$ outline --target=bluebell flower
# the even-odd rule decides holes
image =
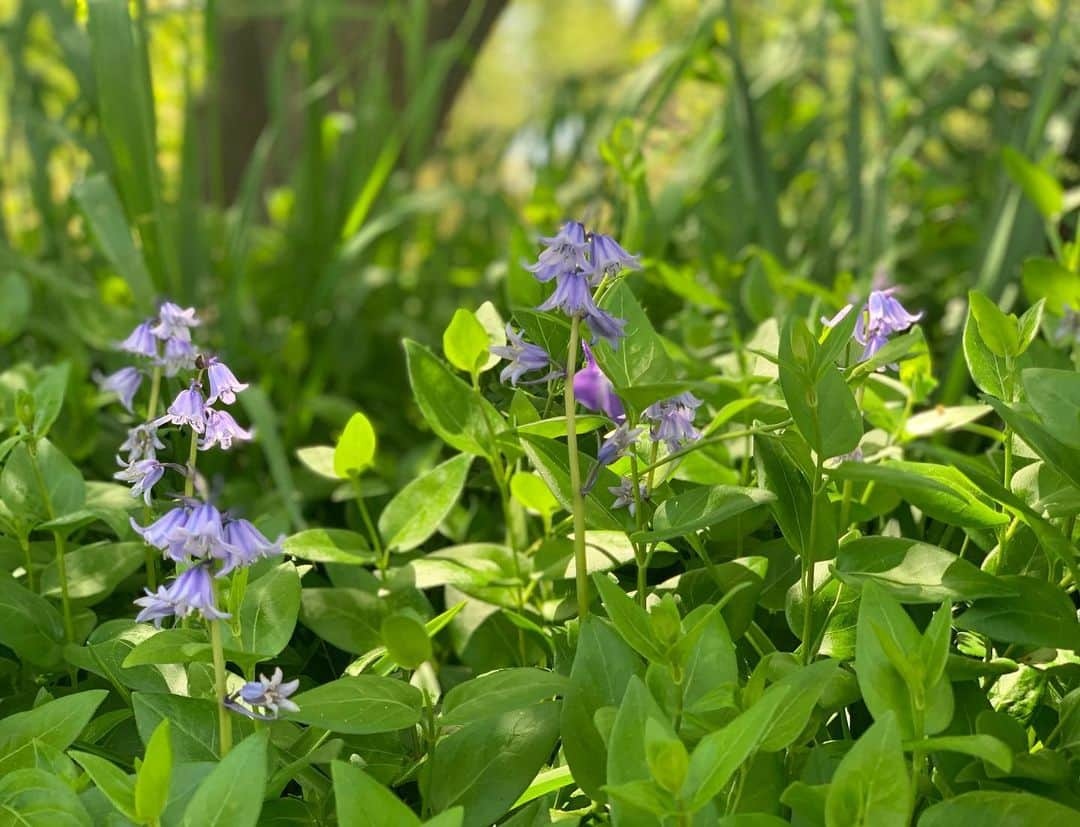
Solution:
[[[150,458],[127,462],[118,457],[116,458],[122,469],[113,475],[115,479],[132,484],[131,495],[135,497],[142,496],[146,504],[150,506],[153,486],[163,478],[167,466],[156,459]]]
[[[593,300],[588,274],[580,270],[563,273],[557,278],[555,292],[536,309],[544,311],[562,310],[568,317],[581,316],[586,322],[595,339],[600,338],[606,340],[613,348],[617,348],[619,340],[624,334],[625,320],[617,319],[598,307]]]
[[[223,404],[230,405],[234,403],[236,398],[235,394],[246,390],[250,385],[239,382],[228,366],[219,360],[215,355],[207,359],[207,374],[210,392],[207,398],[207,404],[212,404],[220,400]]]
[[[696,440],[702,435],[693,425],[696,409],[703,403],[688,391],[671,398],[651,405],[643,412],[643,417],[652,422],[651,435],[654,440],[664,442],[669,451],[675,451],[689,442]]]
[[[198,352],[192,341],[176,338],[169,338],[165,343],[163,354],[158,363],[163,367],[165,375],[171,377],[176,375],[180,372],[192,370],[195,366]]]
[[[599,367],[588,344],[582,341],[586,362],[586,366],[574,374],[573,387],[576,400],[592,412],[602,412],[614,421],[618,422],[625,418],[625,411],[612,383]]]
[[[258,680],[245,683],[239,691],[230,695],[226,700],[226,705],[233,710],[252,718],[263,720],[275,720],[281,710],[292,712],[299,712],[299,706],[289,699],[294,694],[300,683],[295,679],[285,683],[283,673],[280,667],[276,667],[270,679],[261,673]],[[241,705],[238,700],[243,700],[248,707]],[[247,707],[262,709],[261,713]]]
[[[582,488],[582,493],[588,493],[594,486],[601,469],[611,464],[626,454],[629,449],[633,446],[644,429],[640,428],[629,429],[628,423],[624,421],[606,436],[597,455],[596,462]]]
[[[201,324],[196,315],[195,308],[183,308],[172,302],[163,302],[159,309],[157,324],[152,329],[153,334],[161,340],[176,339],[189,342],[191,337],[190,329]]]
[[[224,576],[236,568],[250,565],[260,559],[280,555],[282,551],[281,544],[284,538],[280,537],[273,543],[249,521],[241,518],[230,518],[225,521],[223,534],[225,543],[222,548],[225,556],[221,558],[224,562],[223,568],[218,572],[218,576]]]
[[[616,496],[610,507],[616,509],[627,507],[631,516],[636,515],[636,501],[633,492],[633,480],[629,477],[621,477],[619,485],[608,487],[608,492]],[[639,495],[642,501],[646,500],[647,485],[643,480],[639,485]]]
[[[136,605],[143,607],[136,618],[136,622],[152,621],[160,629],[161,620],[172,615],[183,619],[197,611],[207,620],[216,620],[228,618],[230,614],[219,611],[215,604],[213,580],[206,565],[195,565],[183,572],[167,587],[159,587],[157,592],[146,591],[146,595],[135,600]]]
[[[230,449],[234,440],[239,441],[250,441],[254,436],[253,431],[241,428],[232,416],[226,411],[206,407],[205,412],[205,423],[204,434],[198,445],[199,449],[204,451],[218,445],[224,450]]]
[[[523,337],[522,333],[513,329],[509,323],[506,327],[507,345],[490,346],[489,350],[492,354],[509,362],[500,373],[500,381],[505,382],[509,379],[512,385],[516,386],[525,373],[544,370],[550,366],[550,356],[541,346],[527,342]],[[553,369],[540,379],[530,380],[530,383],[547,381],[562,374],[561,370]]]
[[[157,340],[152,330],[152,325],[149,320],[138,325],[126,339],[119,343],[118,347],[127,352],[152,358],[156,358],[158,354],[158,345]]]
[[[593,233],[591,238],[590,253],[591,280],[595,286],[608,277],[614,277],[624,269],[641,269],[638,255],[631,255],[610,237],[599,233]]]
[[[910,314],[893,295],[898,289],[896,287],[871,291],[867,301],[860,310],[852,337],[864,348],[859,361],[866,361],[876,354],[884,345],[892,334],[905,331],[922,318],[923,312]],[[845,318],[854,308],[854,304],[848,304],[831,318],[822,318],[822,324],[832,328]]]
[[[208,503],[200,503],[192,508],[183,524],[171,529],[167,536],[166,555],[177,562],[186,562],[191,559],[199,560],[208,559],[226,559],[230,551],[224,537],[224,529],[221,515],[217,508]]]
[[[99,386],[103,392],[116,394],[123,407],[129,412],[133,412],[133,400],[142,382],[143,377],[141,371],[134,367],[123,367],[115,372],[99,379]]]
[[[169,547],[170,539],[174,531],[185,526],[192,509],[185,505],[175,507],[149,525],[144,527],[135,522],[134,517],[130,520],[133,530],[143,538],[144,542],[163,551]]]
[[[1074,345],[1080,342],[1080,314],[1070,306],[1066,305],[1063,309],[1062,317],[1052,337],[1053,343],[1057,345]]]
[[[180,392],[167,410],[166,414],[154,421],[156,426],[166,423],[171,423],[182,427],[187,426],[191,427],[195,432],[200,434],[204,432],[206,415],[203,397],[196,383],[192,382],[188,388]]]
[[[588,269],[586,254],[589,247],[584,226],[580,223],[571,221],[564,224],[557,235],[553,237],[541,237],[541,241],[548,246],[539,255],[537,263],[526,267],[540,281],[545,283],[563,274]]]
[[[164,444],[157,435],[157,430],[153,423],[143,423],[129,429],[126,439],[119,447],[119,451],[127,451],[127,462],[129,463],[144,459],[156,459],[156,452],[165,448]]]

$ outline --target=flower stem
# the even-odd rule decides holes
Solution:
[[[572,317],[566,369],[565,392],[564,391],[568,444],[568,456],[573,513],[574,535],[574,547],[578,612],[579,618],[583,620],[587,617],[589,608],[589,589],[585,540],[585,528],[584,499],[582,494],[576,428],[576,402],[573,385],[576,368],[580,329],[580,316],[576,315]]]
[[[160,394],[162,375],[162,366],[157,366],[152,370],[150,395],[147,407],[146,424],[153,422],[156,417]],[[157,555],[155,549],[147,543],[145,549],[145,567],[148,587],[155,591],[158,585],[157,566]],[[152,516],[152,508],[148,505],[144,505],[144,522],[150,524]]]
[[[218,702],[218,716],[220,747],[219,757],[224,758],[232,748],[232,730],[228,710],[224,703],[227,695],[226,670],[221,630],[221,620],[209,620],[208,624],[210,632],[215,680],[215,692]]]
[[[193,496],[194,491],[198,444],[198,435],[196,431],[192,429],[189,451],[186,467],[186,474],[184,495],[189,498]]]
[[[814,563],[811,555],[806,553],[812,549],[816,539],[818,516],[818,496],[823,482],[822,458],[818,456],[815,467],[815,475],[812,489],[811,510],[809,532],[802,560],[802,586],[804,606],[803,613],[802,652],[804,664],[809,664],[817,652],[812,639],[812,604],[814,588]]]
[[[636,454],[632,450],[630,456],[632,492],[637,530],[642,532],[645,528],[643,507],[640,486],[640,476]],[[644,609],[646,604],[647,580],[647,565],[646,554],[640,543],[634,542],[633,546],[637,571],[637,588],[639,605]]]
[[[73,620],[66,569],[65,550],[65,539],[61,531],[53,529],[52,533],[55,545],[57,570],[60,587],[65,635],[67,643],[75,643],[75,638]],[[51,496],[38,460],[36,439],[32,438],[27,447],[32,469],[41,494],[47,518],[50,522],[56,518]]]
[[[351,473],[350,478],[355,495],[359,511],[373,549],[376,554],[376,562],[380,572],[386,572],[389,562],[388,555],[384,553],[380,537],[366,504],[359,475]]]

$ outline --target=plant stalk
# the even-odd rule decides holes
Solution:
[[[576,429],[576,401],[574,391],[574,377],[576,369],[581,317],[575,314],[572,318],[566,368],[565,389],[564,393],[568,443],[568,456],[573,513],[576,585],[579,619],[584,620],[589,610],[589,590],[585,538],[585,520]]]

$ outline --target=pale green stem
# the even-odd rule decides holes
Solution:
[[[66,566],[65,551],[65,540],[63,534],[57,530],[52,530],[54,540],[58,578],[60,584],[65,638],[68,643],[75,643],[75,637]],[[28,451],[33,472],[40,490],[48,521],[53,521],[56,517],[48,487],[43,476],[38,460],[36,439],[32,439],[28,446]]]
[[[218,702],[218,718],[220,742],[220,757],[224,758],[232,748],[232,728],[228,710],[224,702],[227,696],[226,669],[221,631],[221,620],[208,620],[210,631],[215,679],[215,691]]]
[[[568,451],[574,530],[574,546],[578,610],[579,618],[583,620],[589,613],[589,588],[585,540],[585,520],[576,429],[576,401],[573,387],[579,341],[580,317],[576,315],[572,317],[566,369],[565,392],[565,406],[567,425]]]
[[[812,638],[812,604],[814,589],[814,566],[811,554],[807,553],[802,558],[802,576],[804,607],[803,616],[803,633],[802,638],[803,662],[808,665],[812,660],[815,654]],[[818,515],[818,495],[822,485],[822,459],[819,455],[816,462],[814,483],[812,487],[811,516],[810,520],[809,535],[807,539],[807,552],[811,551],[816,538]]]

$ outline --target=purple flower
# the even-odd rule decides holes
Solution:
[[[134,354],[155,358],[157,354],[157,341],[152,331],[151,321],[147,321],[138,325],[127,338],[117,345],[120,349]]]
[[[568,271],[557,277],[555,292],[536,309],[544,311],[562,310],[568,317],[580,316],[585,319],[595,340],[599,338],[606,340],[613,348],[617,348],[619,339],[624,335],[625,320],[617,319],[601,309],[594,302],[589,282],[589,277],[584,271]]]
[[[224,451],[230,449],[234,440],[249,441],[253,438],[253,432],[240,427],[233,417],[227,411],[205,408],[205,426],[204,435],[199,444],[199,449],[205,451],[219,444]]]
[[[282,554],[281,544],[283,536],[273,543],[248,520],[238,518],[226,520],[224,528],[224,538],[227,555],[224,566],[217,576],[223,576],[238,567],[250,565],[260,558],[275,556]]]
[[[152,329],[153,334],[160,339],[178,339],[184,341],[191,341],[190,328],[200,325],[194,308],[183,308],[172,302],[165,302],[159,307],[158,322]]]
[[[153,458],[143,459],[127,463],[118,457],[117,460],[123,469],[113,474],[114,478],[132,484],[131,495],[136,498],[141,495],[147,505],[151,505],[152,487],[163,478],[166,465]]]
[[[128,366],[121,369],[109,375],[99,379],[99,386],[103,392],[112,393],[117,395],[123,407],[129,412],[133,412],[133,400],[142,382],[142,374],[137,368]]]
[[[1065,305],[1063,309],[1062,317],[1053,335],[1052,340],[1055,345],[1071,345],[1080,342],[1080,314],[1070,306]]]
[[[225,540],[222,519],[219,511],[210,503],[200,503],[193,508],[184,523],[170,530],[167,536],[167,556],[178,562],[186,562],[190,559],[225,559],[231,550]]]
[[[505,382],[509,379],[512,385],[517,385],[523,374],[530,372],[543,370],[550,365],[550,355],[540,346],[525,341],[521,332],[514,331],[510,324],[506,324],[506,333],[509,344],[489,347],[491,354],[509,361],[500,374],[500,381]],[[560,370],[553,369],[545,376],[530,382],[543,382],[562,374]]]
[[[690,442],[700,438],[701,434],[692,424],[697,409],[703,402],[687,391],[672,398],[651,405],[643,412],[643,417],[652,421],[651,435],[654,440],[663,441],[671,452]]]
[[[644,429],[640,428],[630,429],[625,421],[607,435],[598,453],[595,464],[582,488],[582,493],[588,493],[594,486],[601,469],[621,458],[634,444]]]
[[[557,235],[553,237],[541,237],[541,241],[548,246],[539,255],[537,263],[526,267],[540,282],[547,282],[559,276],[588,268],[588,263],[585,255],[589,246],[584,226],[580,223],[571,221],[564,224]]]
[[[296,692],[300,682],[295,679],[284,683],[283,671],[278,666],[269,679],[261,673],[258,680],[245,683],[239,691],[229,696],[225,703],[233,710],[250,717],[262,720],[272,720],[277,718],[280,709],[290,712],[298,712],[300,707],[288,698]],[[251,707],[261,708],[264,712],[258,713],[239,704],[237,700],[242,700]]]
[[[165,341],[164,353],[159,362],[167,376],[174,376],[181,371],[186,371],[194,368],[198,353],[196,348],[189,339],[171,338]]]
[[[209,405],[219,400],[223,403],[229,405],[235,403],[235,394],[241,392],[250,386],[246,383],[240,383],[230,369],[215,356],[208,359],[207,364],[207,373],[210,389],[210,393],[206,400]]]
[[[910,314],[893,295],[899,288],[893,287],[871,291],[866,304],[860,309],[853,335],[854,339],[865,348],[859,361],[865,361],[875,355],[887,341],[891,334],[905,331],[922,318],[923,312]],[[848,304],[831,318],[822,318],[822,323],[832,328],[845,318],[854,309],[854,305]]]
[[[132,517],[131,524],[133,529],[143,538],[144,542],[163,551],[169,546],[170,538],[174,531],[185,526],[191,512],[187,506],[177,506],[146,527],[139,526]]]
[[[160,587],[156,593],[146,590],[146,595],[133,601],[142,608],[136,618],[136,622],[152,621],[158,628],[165,617],[174,616],[183,618],[198,610],[206,620],[215,620],[228,618],[229,614],[219,611],[215,605],[213,580],[205,565],[196,565],[183,572],[167,587]]]
[[[622,269],[640,269],[639,257],[628,253],[611,237],[594,232],[591,239],[590,250],[591,281],[596,284],[608,277],[615,277]]]
[[[156,459],[156,451],[165,449],[165,444],[158,438],[155,426],[151,423],[144,423],[130,429],[124,442],[119,446],[119,450],[128,452],[127,461],[131,463],[143,459]]]
[[[585,354],[586,366],[574,374],[573,385],[575,398],[588,409],[595,412],[602,412],[614,421],[618,422],[625,418],[625,412],[621,401],[615,393],[614,386],[598,366],[590,348],[587,343],[581,342]]]
[[[181,426],[190,426],[195,432],[200,434],[204,432],[206,415],[203,397],[196,384],[192,382],[188,389],[181,391],[167,410],[166,414],[153,422],[157,427],[167,422]]]
[[[615,495],[615,499],[612,503],[611,508],[616,509],[627,507],[631,516],[636,515],[636,503],[633,492],[633,482],[631,478],[627,477],[621,477],[619,485],[607,488],[611,494]],[[646,500],[647,484],[643,481],[639,483],[639,495],[642,500]]]

